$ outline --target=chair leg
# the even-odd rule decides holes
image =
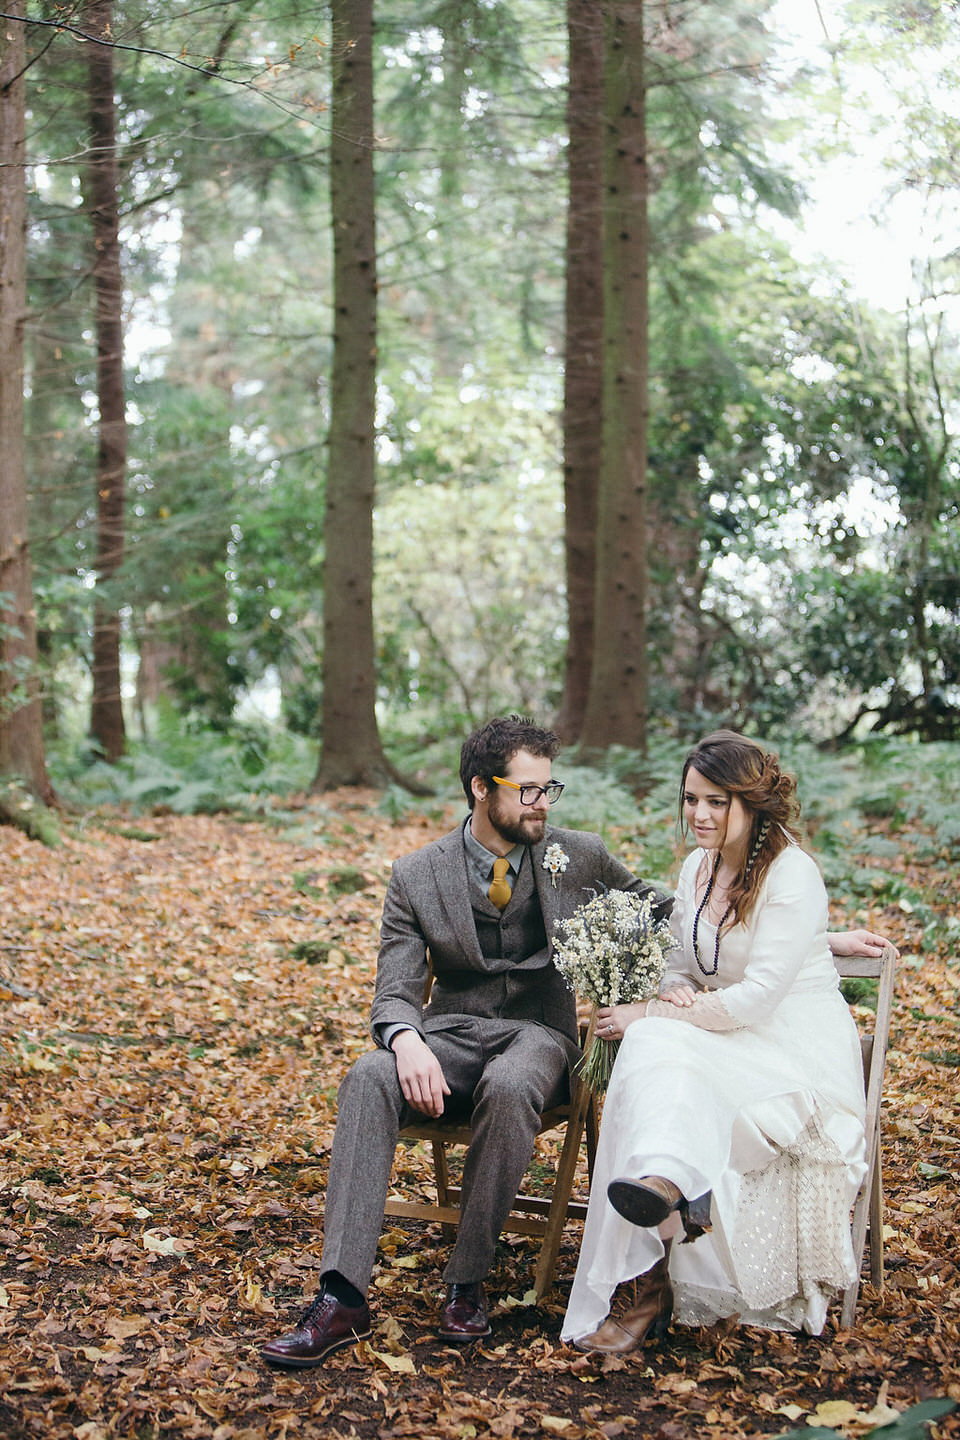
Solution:
[[[869,1239],[871,1283],[878,1289],[882,1289],[884,1284],[883,1238],[884,1216],[882,1173],[882,1165],[880,1149],[880,1137],[878,1133],[877,1142],[877,1150],[869,1203]]]
[[[858,1268],[856,1278],[844,1293],[841,1317],[841,1325],[847,1329],[853,1325],[860,1286],[860,1276],[865,1248],[869,1240],[871,1284],[882,1285],[883,1271],[883,1217],[882,1172],[879,1131],[876,1132],[871,1143],[868,1139],[869,1168],[854,1207],[851,1230],[855,1261]]]
[[[599,1118],[596,1098],[592,1092],[589,1096],[585,1119],[588,1177],[592,1184],[599,1136]]]
[[[450,1204],[449,1185],[449,1175],[447,1163],[445,1142],[441,1139],[433,1139],[431,1143],[438,1205],[445,1207]],[[452,1243],[456,1237],[456,1227],[448,1224],[442,1224],[441,1229],[445,1241]]]
[[[851,1329],[854,1323],[859,1292],[860,1283],[859,1276],[844,1291],[841,1314],[841,1326],[845,1329]]]
[[[585,1087],[580,1087],[567,1118],[565,1136],[557,1168],[545,1230],[535,1272],[534,1285],[535,1304],[539,1302],[551,1286],[565,1222],[590,1098]]]

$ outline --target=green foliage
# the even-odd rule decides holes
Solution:
[[[592,830],[609,838],[614,830],[635,830],[638,820],[638,807],[636,799],[629,789],[621,783],[614,770],[589,768],[581,765],[558,765],[554,766],[555,772],[564,782],[566,787],[560,802],[550,813],[551,821],[567,828]]]
[[[158,841],[162,838],[159,832],[148,830],[138,826],[122,826],[106,827],[123,838],[146,844]]]
[[[311,939],[297,942],[293,945],[290,952],[293,958],[304,962],[309,965],[326,963],[332,958],[344,959],[349,963],[352,957],[344,950],[338,940],[334,939],[328,940]]]
[[[929,1433],[929,1425],[956,1409],[956,1402],[948,1399],[930,1399],[908,1408],[891,1423],[876,1427],[864,1433],[861,1440],[924,1440]],[[782,1433],[774,1440],[836,1440],[837,1429],[818,1426],[808,1426]]]
[[[444,473],[437,455],[397,453],[396,466],[386,467],[389,488],[377,512],[375,602],[381,641],[378,671],[393,712],[408,709],[436,714],[441,729],[462,718],[468,728],[501,711],[542,712],[556,692],[564,639],[563,562],[558,526],[562,498],[555,466],[557,438],[553,422],[532,421],[533,397],[484,395],[469,405],[439,384],[428,403],[434,434],[458,477],[454,483]]]
[[[688,737],[722,719],[765,733],[802,723],[819,739],[871,723],[935,738],[955,733],[960,675],[960,558],[957,449],[937,404],[956,389],[958,350],[936,293],[953,289],[950,257],[930,275],[919,310],[895,324],[855,304],[835,275],[798,268],[787,244],[762,230],[769,211],[793,212],[799,189],[770,143],[803,128],[805,151],[839,118],[814,80],[791,91],[770,65],[777,36],[760,4],[686,6],[650,16],[648,122],[651,161],[650,630],[655,712]],[[323,516],[332,328],[327,156],[330,67],[317,7],[258,0],[186,14],[150,2],[118,10],[117,92],[127,310],[130,315],[128,548],[110,597],[125,609],[130,647],[160,655],[163,686],[181,712],[230,731],[236,697],[267,673],[277,678],[289,728],[316,737],[321,697]],[[445,734],[509,705],[548,714],[560,695],[565,638],[561,426],[565,152],[563,8],[548,0],[388,1],[377,21],[379,337],[376,572],[379,700],[389,729],[406,713]],[[82,203],[82,46],[38,25],[27,75],[32,120],[26,394],[36,600],[48,719],[57,720],[89,658],[95,514],[89,218]],[[911,190],[956,185],[956,122],[933,82],[950,83],[951,41],[944,6],[905,16],[856,6],[834,54],[876,55],[882,71],[912,76],[888,117],[865,95],[863,116],[906,127],[886,149]],[[877,816],[900,796],[864,795],[859,814]],[[869,534],[858,515],[865,494],[884,512]],[[951,819],[923,817],[946,838]],[[642,768],[625,786],[644,790]]]
[[[840,981],[841,992],[846,1000],[851,1005],[867,1008],[875,1011],[877,1007],[878,987],[878,981],[863,977],[846,977]]]
[[[957,764],[957,744],[950,742],[929,743],[918,747],[908,742],[873,738],[859,748],[870,778],[865,788],[873,813],[887,816],[901,825],[909,821],[924,833],[915,837],[923,854],[935,853],[952,858],[960,848],[960,775]]]
[[[321,872],[295,872],[293,877],[294,887],[298,892],[318,899],[325,894],[335,898],[360,891],[368,887],[369,878],[365,873],[354,867],[342,867],[336,870]]]
[[[131,744],[131,753],[113,766],[98,761],[86,766],[75,758],[65,761],[55,753],[49,757],[51,777],[56,788],[70,806],[89,808],[106,805],[120,806],[136,812],[158,809],[181,813],[213,813],[228,810],[260,812],[271,807],[272,797],[302,792],[308,787],[314,761],[305,744],[279,730],[240,729],[228,735],[209,731],[181,731],[167,721],[156,742]]]
[[[925,1051],[921,1052],[922,1058],[932,1063],[947,1067],[960,1067],[960,1050],[946,1049],[948,1050]]]

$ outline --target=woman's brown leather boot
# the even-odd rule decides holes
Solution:
[[[711,1217],[712,1194],[709,1190],[689,1201],[674,1183],[660,1176],[647,1175],[636,1179],[621,1177],[614,1180],[608,1185],[608,1198],[614,1209],[632,1223],[641,1227],[651,1227],[661,1224],[674,1210],[679,1212],[685,1236],[681,1243],[690,1243],[712,1228]]]
[[[668,1271],[668,1264],[671,1241],[665,1240],[665,1255],[648,1271],[641,1275],[633,1282],[635,1289],[632,1306],[616,1314],[612,1312],[596,1331],[574,1342],[576,1348],[589,1353],[614,1354],[626,1354],[642,1345],[650,1334],[653,1339],[662,1339],[666,1334],[673,1311],[673,1293]]]

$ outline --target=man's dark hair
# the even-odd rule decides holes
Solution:
[[[537,726],[532,719],[513,715],[508,718],[494,718],[472,733],[463,744],[461,752],[460,777],[469,807],[473,809],[475,800],[471,782],[474,777],[482,778],[488,788],[492,788],[494,775],[503,776],[513,756],[522,749],[537,757],[555,759],[561,747],[561,741],[554,732]]]

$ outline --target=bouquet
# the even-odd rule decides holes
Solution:
[[[597,1005],[612,1005],[648,999],[656,995],[665,966],[665,953],[678,944],[666,920],[653,917],[654,896],[607,889],[580,906],[569,918],[558,921],[554,963],[572,991]],[[595,1039],[578,1068],[587,1086],[598,1095],[606,1089],[620,1042]]]

